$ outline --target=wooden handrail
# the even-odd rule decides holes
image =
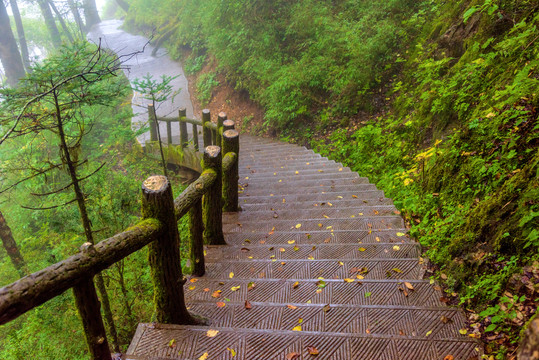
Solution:
[[[19,280],[0,289],[0,326],[72,288],[78,295],[77,302],[91,356],[95,360],[110,360],[110,354],[100,311],[100,307],[92,277],[147,245],[151,246],[149,259],[154,287],[154,312],[158,321],[165,323],[196,324],[200,321],[188,313],[184,299],[182,277],[179,256],[180,241],[176,223],[189,212],[190,221],[192,270],[194,275],[201,276],[205,272],[203,240],[209,244],[225,244],[222,228],[222,211],[236,211],[238,207],[237,189],[238,173],[239,140],[238,133],[234,130],[223,131],[226,125],[228,129],[233,126],[223,113],[219,115],[222,126],[209,122],[210,113],[206,109],[203,115],[205,142],[212,131],[214,143],[221,135],[223,149],[214,145],[206,146],[204,154],[204,170],[198,179],[190,185],[173,201],[169,180],[163,176],[151,176],[142,185],[142,212],[144,219],[121,233],[93,245],[85,243],[77,254]],[[186,127],[180,127],[180,137],[186,142]],[[149,105],[150,119],[155,120],[155,109]],[[157,137],[157,130],[153,120],[152,139]],[[185,120],[185,109],[180,109],[179,118]],[[170,125],[166,137],[171,142]],[[197,125],[193,124],[195,136]],[[222,199],[225,206],[221,207]]]
[[[76,285],[85,277],[94,275],[142,248],[151,242],[156,240],[161,234],[162,226],[159,221],[151,219],[142,221],[123,232],[100,242],[94,246],[84,244],[80,252],[66,259],[25,277],[0,289],[0,325],[7,323],[28,311],[61,294],[70,288]]]

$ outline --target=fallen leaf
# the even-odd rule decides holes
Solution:
[[[213,292],[212,297],[217,298],[219,298],[221,295],[222,290],[221,292],[221,290],[217,290]]]
[[[208,292],[211,290],[208,288],[204,288],[203,290],[204,292]]]
[[[284,248],[280,248],[279,251],[281,252],[285,252],[285,249]]]
[[[323,311],[326,313],[330,311],[330,309],[331,309],[329,304],[327,304],[323,307]]]
[[[381,241],[379,237],[377,237],[375,238],[377,242],[380,242]]]
[[[194,283],[198,281],[198,279],[197,278],[193,278],[189,280],[191,281],[189,282]]]
[[[319,280],[318,282],[317,280],[317,284],[316,282],[317,287],[322,288],[326,287],[327,285],[325,281],[323,280]]]
[[[300,354],[296,352],[294,352],[287,354],[287,355],[286,359],[289,360],[294,360],[299,359],[300,355]]]
[[[226,306],[227,305],[223,302],[218,302],[216,303],[217,307],[220,307],[221,308]]]
[[[442,323],[446,324],[451,322],[453,321],[449,318],[446,318],[448,317],[442,315],[440,319]]]
[[[414,288],[411,283],[407,282],[404,282],[404,284],[406,287],[407,288],[410,290],[414,290]]]
[[[326,238],[324,241],[324,243],[330,243],[331,239],[332,238]]]
[[[394,252],[395,251],[399,251],[400,250],[400,246],[396,245],[394,246],[393,247]]]
[[[461,335],[466,335],[467,334],[467,330],[465,329],[460,329],[459,332]]]
[[[175,339],[171,339],[169,343],[168,344],[169,347],[171,348],[175,348],[176,346],[176,341]]]
[[[314,260],[314,257],[311,255],[309,255],[308,258],[310,260]]]
[[[240,286],[234,286],[236,287],[231,287],[232,292],[233,291],[236,291],[240,289]]]
[[[365,298],[367,298],[371,296],[373,294],[370,292],[366,292],[365,294]]]
[[[298,321],[299,324],[303,323],[303,319],[301,318],[299,318]]]
[[[234,273],[232,272],[229,273],[229,278],[233,278],[234,277]]]
[[[405,236],[405,234],[401,232],[397,232],[396,235],[396,236],[400,237]]]
[[[198,360],[207,360],[209,355],[207,352],[205,353],[200,357],[199,356]]]
[[[188,286],[189,290],[193,290],[197,287],[195,286],[189,286],[189,288]]]
[[[293,310],[297,309],[297,306],[291,305],[287,305],[288,308]]]
[[[300,250],[299,249],[299,247],[295,246],[294,246],[293,250],[296,251]]]
[[[250,302],[246,300],[245,303],[245,309],[249,310],[250,308],[251,310],[252,306]]]
[[[391,270],[397,273],[403,273],[401,272],[403,271],[398,268],[394,268]]]
[[[299,325],[295,327],[291,330],[294,331],[302,331],[302,329],[301,325]]]
[[[253,289],[254,287],[255,289],[256,284],[253,282],[249,282],[247,286],[248,290],[249,291]]]
[[[454,360],[454,356],[450,355],[448,355],[444,357],[444,360]]]
[[[344,266],[344,263],[341,261],[340,261],[338,263],[340,266]]]
[[[425,336],[427,337],[432,334],[432,330],[431,330],[427,332]]]
[[[309,346],[308,345],[307,349],[310,355],[314,355],[315,356],[319,354],[319,352],[315,347]]]
[[[361,247],[358,249],[361,253],[362,252],[366,251],[366,248]]]
[[[347,283],[351,283],[355,281],[355,280],[350,278],[346,278],[342,280]]]
[[[218,330],[214,330],[210,329],[211,330],[208,330],[206,335],[209,337],[215,337],[219,332]]]
[[[352,195],[352,198],[358,198],[358,196],[356,195]]]
[[[298,223],[299,224],[296,224],[295,228],[297,229],[301,228],[302,225]]]
[[[294,240],[290,240],[289,239],[288,244],[293,244],[297,241]]]
[[[236,355],[236,351],[232,349],[227,347],[227,349],[231,354],[232,357],[235,357]]]
[[[299,282],[297,281],[293,284],[293,288],[295,289],[298,288],[299,284]]]
[[[357,275],[356,278],[360,280],[363,280],[365,278],[361,275]]]

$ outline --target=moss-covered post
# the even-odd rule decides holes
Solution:
[[[222,131],[223,133],[228,130],[234,130],[235,128],[235,122],[232,120],[225,120],[223,123],[223,129]]]
[[[203,236],[205,244],[214,245],[224,245],[226,244],[222,230],[222,173],[222,161],[221,148],[217,146],[209,146],[205,148],[203,160],[203,166],[204,170],[213,171],[216,175],[216,179],[203,198],[203,211],[204,229]]]
[[[186,110],[185,108],[181,108],[180,110],[179,108],[179,115],[180,123],[179,121],[180,139],[180,144],[182,149],[183,149],[187,146],[188,142],[187,124],[184,120],[183,122],[182,119],[185,120],[186,116]]]
[[[77,286],[73,287],[73,292],[75,299],[77,308],[82,320],[85,335],[91,359],[94,360],[110,360],[111,356],[100,308],[100,304],[92,277],[88,277],[81,281]],[[84,243],[81,248],[82,252],[90,253],[95,251],[91,243]]]
[[[172,129],[171,125],[172,123],[171,121],[167,121],[166,123],[167,135],[167,144],[170,145],[172,144]]]
[[[148,116],[150,128],[150,140],[153,141],[157,141],[157,127],[156,114],[154,106],[150,103],[147,108],[148,108]]]
[[[198,133],[198,129],[196,124],[192,124],[192,128],[193,138],[194,147],[195,151],[199,152],[199,144]]]
[[[227,120],[227,116],[225,112],[220,112],[218,115],[217,121],[216,140],[216,145],[222,147],[222,133],[224,132],[222,129],[224,121],[225,121]],[[224,152],[223,155],[224,157]]]
[[[234,212],[238,211],[238,192],[239,170],[238,162],[239,156],[239,133],[235,130],[228,130],[223,133],[223,164],[229,166],[228,170],[223,172],[223,198],[224,200],[223,211],[228,212]]]
[[[210,111],[209,109],[205,109],[203,110],[202,111],[202,124],[203,138],[204,146],[205,148],[212,145],[211,140],[211,130],[205,124],[211,122],[211,116]]]
[[[163,225],[164,229],[160,238],[149,245],[149,261],[154,290],[154,309],[157,322],[169,324],[196,324],[197,322],[186,309],[183,290],[184,281],[180,263],[180,241],[174,207],[172,189],[168,180],[165,176],[158,175],[150,177],[142,183],[142,218],[153,218],[159,220]]]
[[[191,250],[190,258],[191,262],[192,274],[196,276],[203,276],[205,273],[205,264],[203,244],[203,229],[204,231],[202,216],[202,204],[199,199],[189,210],[189,215]]]

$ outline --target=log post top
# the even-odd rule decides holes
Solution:
[[[236,130],[230,129],[232,130],[226,130],[223,134],[223,136],[229,139],[233,139],[239,136],[239,134]]]
[[[212,145],[206,147],[205,151],[209,156],[210,158],[214,158],[218,157],[219,154],[221,150],[222,149],[218,146]]]
[[[148,191],[159,192],[168,187],[168,180],[165,176],[159,175],[153,175],[155,176],[151,176],[143,182],[143,189],[147,190]]]

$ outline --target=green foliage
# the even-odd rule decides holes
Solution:
[[[213,89],[218,86],[219,86],[219,82],[216,78],[216,74],[212,72],[210,73],[206,73],[201,75],[198,79],[196,84],[197,90],[197,96],[203,105],[207,105],[210,101],[212,96]]]
[[[193,50],[194,57],[186,62],[188,72],[194,72],[200,67],[205,51],[216,59],[219,71],[239,89],[247,90],[251,96],[265,107],[267,126],[285,129],[300,121],[314,121],[317,113],[330,109],[332,116],[352,114],[361,108],[367,109],[371,107],[368,95],[382,80],[385,71],[400,43],[408,37],[406,20],[418,7],[417,2],[408,0],[394,0],[382,2],[370,2],[354,0],[327,1],[315,0],[305,0],[293,2],[281,0],[270,3],[258,0],[216,2],[210,0],[196,1],[188,0],[160,2],[158,7],[155,1],[133,0],[131,9],[126,20],[126,25],[131,28],[144,29],[155,26],[163,27],[173,24],[178,28],[167,45],[173,50],[183,46]],[[210,78],[206,77],[200,80],[202,102],[209,101]]]

